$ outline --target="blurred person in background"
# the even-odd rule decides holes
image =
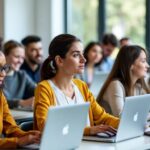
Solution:
[[[111,69],[113,65],[114,61],[111,57],[110,57],[116,47],[117,47],[118,43],[117,39],[115,35],[111,33],[107,33],[109,34],[104,34],[101,45],[103,52],[103,56],[104,54],[102,62],[99,67],[100,67],[100,71],[101,70],[104,72],[109,72]]]
[[[94,74],[95,72],[99,72],[100,71],[99,69],[99,65],[101,64],[103,56],[103,53],[102,48],[101,48],[99,43],[97,42],[90,42],[86,47],[84,51],[84,56],[86,60],[84,73],[81,75],[81,79],[86,82],[89,87],[90,87],[91,84],[93,80]]]
[[[9,106],[10,108],[25,107],[32,107],[34,99],[34,90],[36,85],[26,73],[25,71],[21,70],[20,71],[20,66],[21,66],[24,60],[25,54],[23,45],[22,45],[16,41],[12,40],[10,40],[4,44],[3,51],[5,55],[7,64],[11,65],[11,69],[8,73],[5,79],[4,93],[8,101]]]
[[[21,40],[22,44],[25,46],[25,60],[21,67],[21,69],[26,71],[26,72],[36,84],[37,83],[40,81],[40,70],[43,56],[43,52],[42,41],[40,37],[34,35],[30,35]]]
[[[124,37],[120,39],[119,42],[120,48],[127,45],[131,45],[131,41],[129,37]]]
[[[131,45],[127,46],[124,46],[120,49],[112,69],[98,96],[97,99],[98,103],[106,110],[106,112],[118,117],[119,117],[123,109],[125,98],[125,97],[129,96],[140,95],[148,93],[150,93],[150,89],[149,88],[146,84],[144,79],[147,74],[147,73],[149,66],[147,62],[147,58],[146,51],[145,49],[137,45]]]

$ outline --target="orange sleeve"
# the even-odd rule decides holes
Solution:
[[[90,135],[90,127],[85,127],[84,130],[84,135],[87,136],[85,135]]]
[[[91,106],[90,104],[90,109],[89,113],[93,116],[91,117],[90,118],[90,123],[91,121],[93,125],[101,125],[99,124],[109,125],[115,128],[117,128],[119,123],[119,118],[117,118],[105,112],[105,110],[100,106],[98,104],[95,100],[95,97],[94,99],[93,95],[90,94],[90,96],[88,100],[89,102],[90,100]],[[89,135],[90,133],[90,127],[86,127],[84,130],[84,135]]]
[[[2,99],[0,100],[3,100],[3,130],[2,130],[5,135],[6,133],[6,136],[10,137],[17,136],[17,137],[25,135],[26,133],[19,128],[16,123],[10,112],[10,110],[9,110],[7,102],[4,96],[5,95],[2,95]]]
[[[118,128],[119,122],[120,121],[119,118],[113,116],[105,112],[105,111],[96,101],[96,100],[91,92],[88,88],[86,84],[86,83],[82,82],[84,81],[78,80],[74,80],[77,86],[79,87],[80,91],[82,94],[84,98],[84,100],[90,102],[90,107],[89,111],[90,121],[91,126],[96,125],[104,124],[105,125],[109,125],[115,128]],[[84,130],[84,135],[89,135],[90,131],[90,127],[86,127]]]
[[[0,150],[1,148],[6,149],[10,148],[13,149],[17,148],[18,138],[3,138],[5,139],[0,138]]]
[[[16,125],[15,121],[12,116],[8,107],[7,102],[5,98],[5,97],[1,91],[0,94],[0,122],[0,134],[4,133],[5,135],[9,137],[7,138],[8,137],[0,138],[0,149],[9,148],[13,148],[13,149],[17,147],[18,139],[18,137],[23,135],[26,133],[24,132]]]
[[[54,98],[52,90],[50,87],[49,83],[45,81],[40,84],[39,83],[35,91],[35,97],[34,114],[34,129],[36,130],[43,131],[43,129],[45,125],[46,120],[49,107],[53,105],[54,105]]]
[[[96,125],[103,124],[113,126],[111,127],[117,128],[119,123],[119,118],[113,116],[105,112],[105,111],[96,101],[92,93],[88,90],[88,102],[89,100],[91,104],[90,107],[92,113],[94,125]]]

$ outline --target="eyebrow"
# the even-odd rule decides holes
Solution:
[[[78,50],[74,50],[70,52],[72,53],[70,54],[76,53],[80,53],[80,51]]]

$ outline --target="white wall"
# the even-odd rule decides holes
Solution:
[[[44,52],[44,56],[47,57],[48,49],[49,44],[52,38],[57,35],[64,32],[64,17],[63,4],[63,0],[0,0],[0,32],[0,36],[3,36],[4,40],[14,39],[18,41],[22,41],[20,40],[27,35],[32,34],[38,35],[38,36],[42,37],[43,43]],[[1,8],[4,8],[4,10],[2,9]]]
[[[4,13],[4,22],[5,30],[4,34],[5,40],[14,39],[19,41],[25,36],[29,34],[34,34],[35,32],[35,13],[34,1],[36,0],[5,0]]]
[[[35,33],[41,37],[42,38],[44,53],[44,57],[47,57],[48,53],[48,49],[49,43],[51,36],[51,19],[50,15],[51,11],[51,1],[49,0],[36,0],[35,5],[35,24],[36,28],[35,29]]]
[[[48,54],[48,49],[50,42],[54,36],[58,35],[59,34],[64,32],[64,25],[63,18],[64,13],[63,6],[63,1],[61,0],[37,0],[36,3],[36,21],[36,33],[42,37],[43,41],[43,43],[45,52],[44,54],[46,58]]]
[[[64,32],[64,11],[63,7],[64,3],[63,5],[63,0],[54,0],[52,1],[51,14],[51,26],[52,24],[51,28],[52,30],[52,34],[51,36],[53,37],[59,34]]]

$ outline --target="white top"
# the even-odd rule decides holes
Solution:
[[[56,104],[58,105],[62,105],[62,106],[70,104],[80,104],[85,103],[85,102],[82,95],[81,94],[79,90],[76,85],[72,82],[72,86],[73,86],[75,93],[75,95],[73,99],[72,99],[64,94],[62,91],[63,90],[61,90],[50,80],[48,80],[50,84],[54,91],[56,99]]]
[[[85,103],[84,99],[81,93],[76,85],[72,82],[72,85],[74,89],[75,95],[72,100],[70,97],[66,96],[64,92],[61,91],[63,90],[61,90],[50,80],[48,80],[48,81],[53,89],[54,91],[54,92],[56,99],[56,105],[65,106],[63,105],[68,105],[81,104]],[[87,126],[90,126],[89,116],[86,118],[88,118],[87,121]]]

